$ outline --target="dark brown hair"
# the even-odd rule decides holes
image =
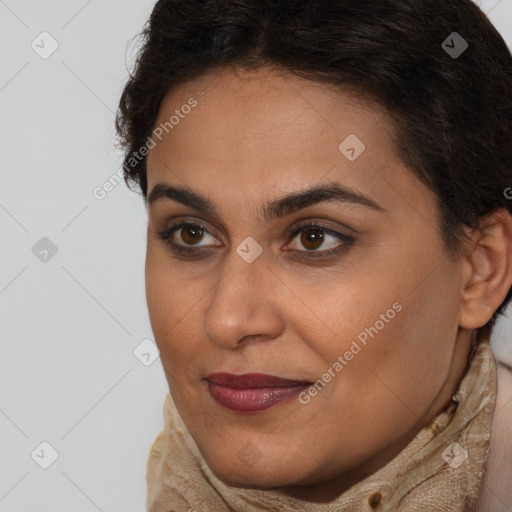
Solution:
[[[512,56],[503,39],[482,11],[470,0],[158,0],[142,33],[142,45],[120,100],[115,129],[125,150],[124,177],[127,184],[136,184],[147,201],[146,157],[132,160],[152,133],[162,100],[170,89],[219,67],[231,65],[245,67],[274,66],[318,82],[352,88],[356,93],[385,107],[395,124],[397,153],[406,165],[436,194],[439,204],[439,223],[445,247],[450,254],[456,255],[464,237],[463,227],[477,227],[482,217],[502,207],[512,212],[512,206],[504,191],[512,185]],[[497,315],[503,311],[511,296],[510,291],[490,321],[478,333],[490,335]],[[466,42],[469,47],[458,56],[449,48],[463,48]]]

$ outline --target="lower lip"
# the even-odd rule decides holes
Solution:
[[[310,384],[291,387],[271,387],[247,389],[236,389],[216,384],[209,382],[210,393],[217,402],[226,407],[232,410],[240,412],[255,412],[268,409],[297,395],[310,386]]]

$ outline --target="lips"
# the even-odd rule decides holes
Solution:
[[[226,373],[213,373],[206,377],[211,395],[218,403],[232,410],[240,412],[255,412],[265,410],[297,395],[312,383],[307,381],[287,379],[271,375],[254,373],[250,374],[237,375]]]

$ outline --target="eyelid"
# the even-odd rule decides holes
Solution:
[[[295,227],[293,227],[287,230],[290,238],[290,241],[286,243],[285,247],[289,247],[293,239],[300,233],[309,229],[313,231],[315,229],[323,231],[328,235],[338,240],[340,243],[333,248],[319,251],[296,250],[286,251],[294,254],[294,257],[298,259],[325,258],[343,253],[346,250],[356,242],[356,238],[336,230],[323,225],[322,221],[313,221],[309,220]]]
[[[336,230],[323,225],[323,221],[314,221],[310,219],[299,224],[296,223],[291,227],[286,230],[287,238],[287,242],[284,247],[289,247],[293,239],[300,233],[307,230],[307,228],[321,230],[341,242],[336,247],[319,251],[313,250],[310,251],[293,249],[289,250],[285,249],[284,252],[291,253],[296,259],[325,258],[343,252],[356,242],[356,238]],[[167,227],[161,232],[156,233],[167,243],[171,246],[171,251],[177,255],[188,255],[192,258],[196,256],[205,256],[214,249],[210,246],[192,246],[180,245],[169,240],[178,230],[188,227],[195,227],[215,238],[217,238],[210,229],[204,226],[201,222],[188,219],[171,225]]]
[[[332,227],[332,221],[318,219],[307,217],[297,221],[289,228],[286,231],[287,236],[294,236],[302,229],[306,227],[314,228],[315,227],[320,228],[333,235],[334,236],[341,235],[347,238],[353,238],[359,236],[360,232],[350,227],[343,225],[336,227]]]
[[[205,233],[217,239],[219,238],[208,228],[204,226],[201,222],[195,221],[188,221],[183,221],[166,227],[164,230],[157,233],[162,239],[165,235],[168,239],[181,229],[189,227],[193,227],[198,228]],[[191,246],[187,248],[187,246],[181,246],[178,244],[171,244],[171,242],[167,242],[170,244],[175,246],[177,245],[185,250],[194,250],[194,247],[203,247],[201,246]]]

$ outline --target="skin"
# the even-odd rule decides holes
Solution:
[[[318,502],[328,501],[393,458],[431,418],[447,406],[466,368],[473,329],[485,324],[502,300],[510,283],[510,229],[506,215],[490,218],[484,231],[471,232],[462,257],[454,258],[445,251],[438,226],[438,200],[395,155],[392,142],[392,121],[380,107],[345,90],[334,89],[269,67],[250,72],[226,67],[170,90],[162,103],[156,126],[167,121],[192,96],[199,104],[150,150],[147,161],[149,194],[158,182],[175,187],[186,187],[209,198],[217,208],[215,216],[165,198],[148,205],[146,292],[151,323],[173,401],[211,470],[228,485],[264,489],[280,488],[283,493]],[[397,302],[403,307],[306,406],[295,398],[258,413],[241,414],[222,407],[211,396],[204,378],[212,372],[261,373],[315,382],[345,353],[363,330],[373,325]],[[321,202],[280,218],[265,221],[260,212],[265,203],[315,185],[336,183],[374,200],[383,210],[341,201]],[[203,253],[200,259],[178,255],[157,233],[181,222],[200,223],[205,229],[196,240],[187,228],[176,230],[171,238],[177,244]],[[355,238],[350,245],[324,231],[324,241],[312,243],[306,237],[314,227],[290,237],[286,229],[302,226],[304,220]],[[367,149],[351,163],[337,147],[350,134],[356,134]],[[249,236],[263,248],[262,254],[249,265],[235,250]],[[250,450],[258,460],[249,466],[238,454],[241,449]],[[341,253],[317,258],[310,254],[345,246]]]

